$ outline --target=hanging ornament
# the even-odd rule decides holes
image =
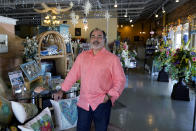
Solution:
[[[73,18],[75,17],[75,12],[73,10],[70,14],[70,17]]]
[[[70,15],[71,19],[71,22],[74,26],[74,28],[77,23],[78,25],[79,16],[74,14],[76,13],[72,11]]]
[[[86,17],[84,17],[83,20],[83,24],[87,24],[88,22]]]
[[[39,13],[46,13],[50,11],[54,14],[56,14],[56,15],[60,13],[65,12],[69,10],[73,7],[73,3],[71,1],[70,3],[70,7],[64,8],[63,9],[60,7],[55,8],[57,7],[47,7],[49,6],[44,3],[41,3],[41,5],[44,9],[43,10],[35,9],[34,10]]]
[[[83,30],[84,29],[86,32],[88,28],[88,24],[84,24]]]
[[[105,15],[104,15],[106,20],[108,21],[109,20],[111,16],[108,11],[109,10],[106,10]]]
[[[78,4],[80,4],[81,0],[78,0]]]
[[[57,8],[57,12],[59,15],[61,11],[61,7],[59,3],[57,7],[56,10]]]
[[[84,14],[87,16],[88,15],[90,10],[91,10],[92,6],[90,2],[88,1],[90,0],[88,0],[83,7],[84,11]]]

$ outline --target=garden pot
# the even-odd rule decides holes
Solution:
[[[158,77],[157,81],[164,82],[169,82],[169,76],[167,72],[165,72],[165,66],[163,66],[161,70],[162,71],[159,71]]]
[[[179,78],[179,81],[175,84],[174,84],[171,96],[171,98],[175,100],[179,100],[190,101],[189,93],[189,89],[183,81],[183,78]]]

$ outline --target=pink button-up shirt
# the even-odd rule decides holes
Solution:
[[[94,55],[92,50],[85,51],[80,54],[77,58],[72,68],[68,74],[65,80],[62,84],[62,90],[67,91],[69,90],[76,81],[80,79],[81,80],[80,97],[78,102],[77,105],[82,108],[88,111],[89,110],[89,106],[91,106],[92,110],[95,110],[98,106],[99,104],[103,103],[105,95],[108,94],[112,97],[111,98],[112,104],[114,104],[115,100],[120,96],[124,88],[126,79],[119,58],[105,49],[106,48],[102,48],[96,55]]]

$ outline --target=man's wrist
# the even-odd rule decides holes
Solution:
[[[109,99],[112,97],[108,94],[106,94]]]

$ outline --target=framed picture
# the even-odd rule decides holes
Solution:
[[[8,51],[8,35],[6,34],[0,34],[0,53],[7,53]]]
[[[12,87],[13,96],[16,96],[22,94],[25,90],[26,92],[26,88],[24,84],[24,77],[23,79],[22,71],[18,70],[19,71],[9,72],[8,74]]]
[[[28,79],[30,81],[31,81],[42,75],[42,73],[41,69],[36,62],[37,61],[30,61],[30,62],[22,64],[23,65],[20,65],[21,68]]]
[[[75,28],[75,36],[81,36],[81,28]]]

